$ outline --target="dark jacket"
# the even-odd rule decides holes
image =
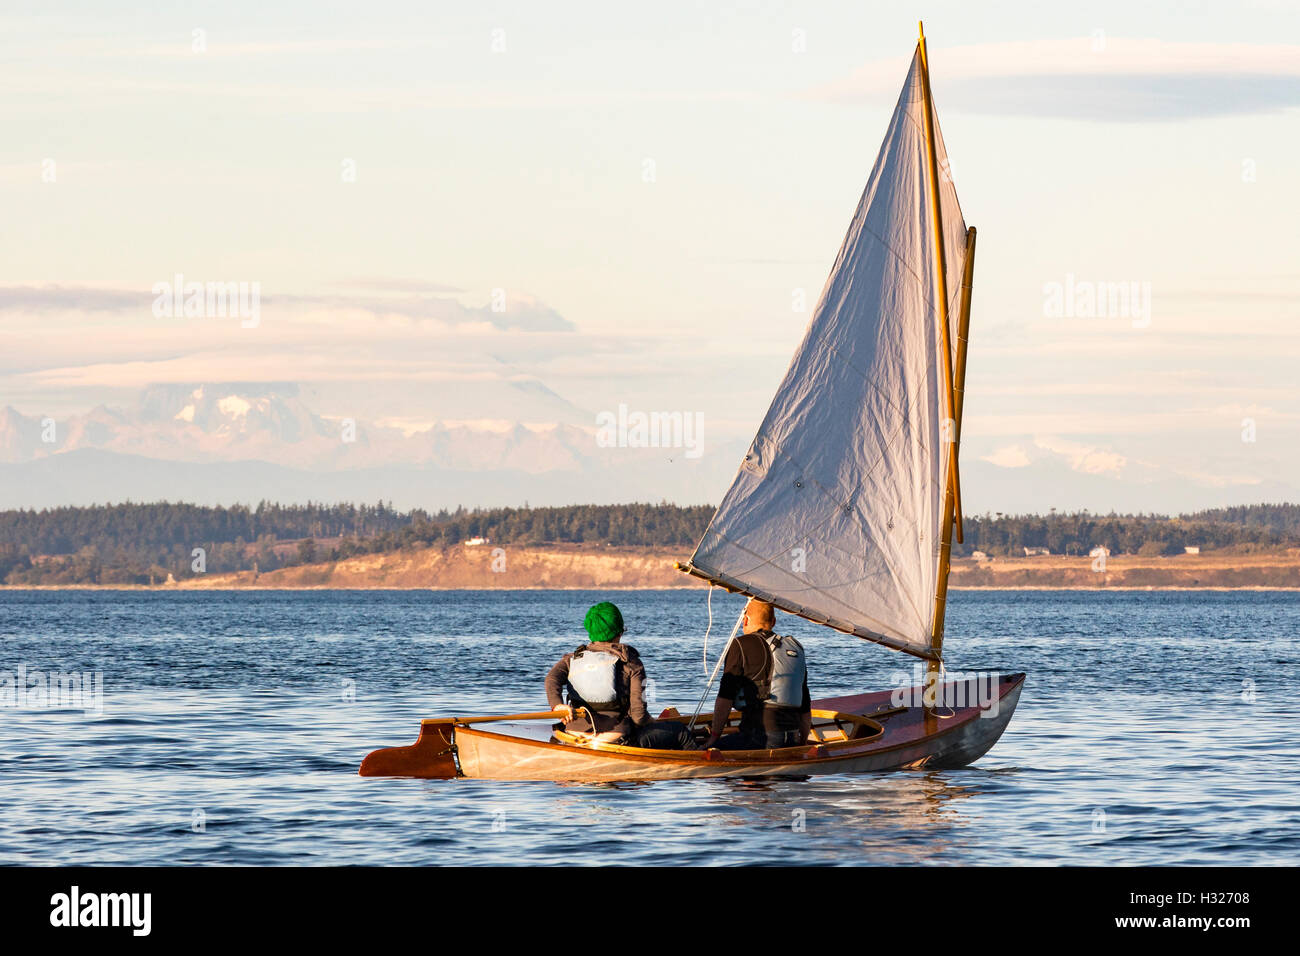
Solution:
[[[616,731],[629,739],[633,738],[635,726],[650,722],[644,698],[645,671],[636,649],[629,644],[608,642],[593,642],[581,646],[574,651],[614,653],[621,662],[615,666],[615,683],[619,696],[619,709],[615,711],[595,711],[596,732]],[[548,673],[545,684],[548,703],[553,709],[565,702],[561,693],[567,693],[568,703],[575,708],[586,705],[567,682],[572,653],[565,655]],[[566,724],[566,729],[577,732],[588,732],[593,729],[586,719],[580,716]]]
[[[769,694],[772,669],[771,653],[766,643],[772,632],[765,629],[738,636],[728,649],[718,696],[737,702],[742,712],[740,731],[747,733],[775,733],[800,729],[802,715],[810,713],[811,703],[805,674],[801,707],[782,707],[766,704],[763,699]]]

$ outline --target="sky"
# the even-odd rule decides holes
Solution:
[[[128,399],[148,384],[289,380],[306,386],[323,413],[418,425],[446,417],[460,385],[534,379],[591,414],[619,407],[700,412],[718,440],[751,436],[800,338],[871,168],[924,17],[935,99],[966,221],[979,229],[963,448],[969,510],[1013,510],[1025,481],[1060,482],[1060,508],[1150,509],[1176,484],[1179,505],[1277,499],[1300,481],[1300,3],[892,3],[37,3],[7,2],[0,16],[0,181],[7,215],[0,245],[0,400],[27,414],[68,414]],[[161,319],[150,310],[153,286],[181,273],[187,280],[259,282],[261,321]],[[1089,314],[1082,300],[1105,285],[1133,291],[1135,308],[1117,317]]]

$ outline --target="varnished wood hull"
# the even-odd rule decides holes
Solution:
[[[894,711],[889,691],[814,701],[814,708],[868,716],[888,711],[879,720],[885,732],[868,740],[830,746],[807,746],[794,751],[648,751],[629,753],[626,747],[614,752],[505,734],[470,726],[454,727],[455,760],[461,776],[505,780],[604,781],[664,780],[740,776],[800,776],[916,769],[946,769],[964,766],[983,756],[1001,737],[1018,703],[1025,675],[1017,674],[1000,678],[996,706],[987,717],[978,706],[937,708],[942,717],[919,706]],[[454,776],[447,740],[448,722],[426,721],[419,741],[411,747],[387,748],[368,755],[359,772],[367,776],[411,776],[437,778]]]

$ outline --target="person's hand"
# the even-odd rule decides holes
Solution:
[[[562,704],[552,708],[553,711],[562,715],[565,722],[572,722],[575,718],[575,712],[573,707],[566,704]]]

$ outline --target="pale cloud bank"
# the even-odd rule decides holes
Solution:
[[[1028,467],[1046,458],[1055,458],[1063,461],[1071,470],[1085,474],[1098,475],[1121,475],[1129,461],[1125,456],[1106,449],[1053,436],[1040,436],[1034,438],[1031,445],[1015,444],[998,448],[980,459],[1001,468],[1015,469]]]
[[[450,327],[483,324],[505,331],[542,332],[572,332],[573,324],[533,295],[503,289],[493,290],[480,297],[484,302],[468,301],[451,287],[403,280],[383,288],[380,280],[365,280],[362,287],[394,293],[386,295],[335,294],[321,295],[265,294],[260,297],[262,308],[321,309],[350,314],[363,313],[376,317],[399,317],[417,321],[433,321]],[[156,295],[152,289],[75,285],[13,285],[0,287],[0,312],[46,313],[53,312],[112,312],[149,311]],[[198,278],[190,275],[185,284]]]
[[[1017,41],[943,48],[934,70],[935,99],[947,110],[1105,121],[1153,121],[1253,113],[1300,106],[1300,45],[1191,42],[1107,36],[1099,30],[1095,36]],[[878,60],[864,65],[842,78],[805,91],[806,98],[834,102],[883,101],[898,95],[898,77],[904,73],[911,55]]]
[[[1013,445],[1000,448],[981,459],[1001,468],[1019,468],[1029,466],[1032,462],[1029,456],[1023,448],[1018,445]]]

